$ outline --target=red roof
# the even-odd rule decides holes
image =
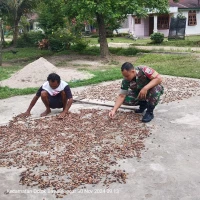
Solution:
[[[169,0],[169,3],[170,7],[175,7],[188,9],[186,8],[200,8],[200,0],[199,1],[197,0],[179,0],[178,4],[177,2],[176,4],[173,0]]]

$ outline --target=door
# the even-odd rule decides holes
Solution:
[[[149,16],[149,36],[153,33],[154,27],[154,17],[153,16]]]

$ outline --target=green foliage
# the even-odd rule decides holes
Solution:
[[[92,47],[88,47],[82,51],[78,53],[81,53],[79,54],[90,55],[100,55],[100,51],[99,47],[94,46]]]
[[[103,0],[99,1],[95,0],[81,0],[77,1],[71,0],[67,0],[64,7],[66,15],[71,19],[75,18],[78,21],[87,21],[91,23],[95,21],[99,29],[100,36],[100,44],[101,56],[104,57],[109,53],[107,45],[106,36],[106,29],[109,28],[114,29],[119,25],[115,23],[127,18],[128,13],[134,13],[138,16],[147,16],[149,12],[154,11],[161,13],[168,13],[168,0],[156,0],[158,1],[152,0],[145,1],[137,0],[122,0],[124,1],[118,0]]]
[[[141,53],[145,52],[146,53],[150,51],[146,50],[143,50],[135,48],[109,48],[110,53],[111,53],[115,55],[131,56],[136,55],[138,53],[143,52]],[[100,55],[100,51],[99,47],[94,47],[95,46],[91,47],[88,47],[79,53],[82,53],[80,54],[93,55]]]
[[[72,46],[71,47],[72,50],[80,52],[87,48],[88,46],[88,42],[82,39],[77,39],[79,40],[75,41],[74,45]]]
[[[49,45],[51,50],[57,52],[65,50],[70,49],[71,44],[74,43],[75,37],[70,33],[66,31],[68,30],[62,29],[64,30],[60,30],[56,32],[51,35],[49,35]]]
[[[63,7],[63,0],[42,0],[38,6],[38,12],[39,16],[38,21],[40,25],[40,29],[41,28],[44,30],[45,34],[49,35],[61,28],[64,28],[66,23],[66,22],[62,7]]]
[[[163,42],[164,38],[164,34],[162,33],[154,33],[150,35],[150,38],[154,43],[159,44]]]
[[[16,43],[18,35],[18,27],[21,17],[28,14],[29,12],[30,14],[32,10],[37,7],[38,3],[41,0],[16,0],[2,0],[5,1],[7,8],[5,12],[4,10],[4,19],[6,19],[8,24],[13,27],[14,31],[13,32],[13,37],[14,45],[16,45]]]
[[[123,48],[109,48],[110,52],[113,54],[118,55],[131,56],[135,55],[140,52],[143,51],[136,48],[125,48],[127,49]]]
[[[28,47],[37,46],[38,42],[39,41],[40,41],[45,38],[45,35],[41,32],[40,31],[36,32],[30,31],[32,32],[25,33],[20,36],[17,40],[17,47],[19,48]]]

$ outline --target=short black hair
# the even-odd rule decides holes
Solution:
[[[61,80],[59,75],[55,73],[52,73],[48,75],[47,80],[48,81],[52,81],[53,82],[57,81],[59,84]]]
[[[122,65],[121,70],[121,71],[126,70],[128,71],[134,69],[134,67],[131,63],[127,62],[126,62]]]

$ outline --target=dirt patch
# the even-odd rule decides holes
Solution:
[[[7,86],[11,88],[22,88],[39,87],[46,81],[47,77],[50,73],[56,73],[60,75],[62,80],[67,81],[87,79],[92,77],[92,75],[86,72],[82,71],[78,71],[74,69],[67,68],[58,68],[56,67],[45,59],[41,57],[41,58],[29,64],[22,69],[17,72],[8,79],[0,82],[1,87],[2,86]]]
[[[136,57],[114,56],[110,56],[107,60],[99,58],[101,56],[95,56],[73,55],[63,55],[59,56],[55,56],[47,57],[46,59],[42,57],[35,61],[27,65],[22,69],[14,74],[8,79],[4,80],[0,82],[0,86],[7,86],[11,88],[22,88],[39,87],[45,82],[47,77],[50,73],[54,72],[60,75],[62,80],[69,82],[70,81],[80,80],[87,79],[91,78],[93,75],[83,70],[79,71],[76,69],[106,69],[112,66],[116,67],[120,67],[124,62],[129,62],[134,63],[137,59]],[[8,63],[4,64],[9,67]]]
[[[134,63],[137,59],[137,57],[118,56],[112,55],[107,59],[103,59],[99,56],[94,56],[76,55],[63,55],[59,56],[55,56],[47,57],[46,59],[50,62],[57,67],[62,67],[73,68],[77,69],[78,68],[83,68],[87,67],[89,69],[95,69],[104,68],[112,65],[113,66],[120,66],[125,62],[129,62]]]

